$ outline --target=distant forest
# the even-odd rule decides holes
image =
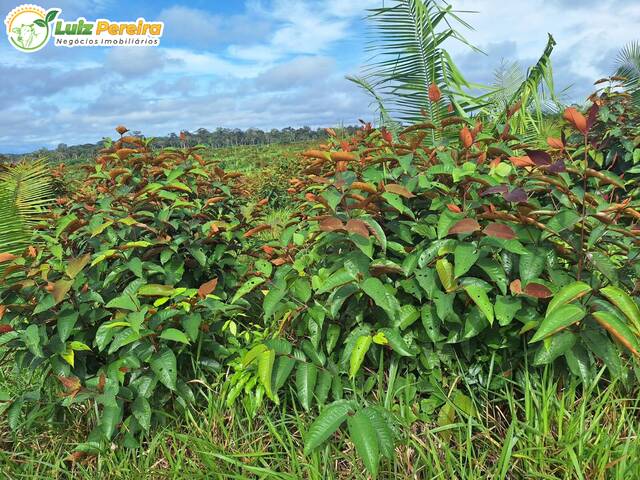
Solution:
[[[258,145],[291,143],[311,141],[320,141],[326,138],[327,134],[324,128],[313,129],[307,126],[299,128],[288,127],[281,129],[272,129],[268,131],[253,128],[245,130],[238,129],[220,128],[210,131],[205,128],[201,128],[193,132],[184,131],[184,140],[182,140],[180,134],[172,133],[166,136],[154,137],[152,144],[155,148],[174,147],[203,144],[212,148],[229,147],[244,145]],[[0,154],[0,162],[11,162],[24,157],[46,157],[55,162],[64,161],[69,164],[95,157],[98,150],[102,149],[105,139],[93,144],[70,145],[60,144],[54,149],[43,148],[36,151],[24,154]],[[358,127],[351,126],[341,128],[347,136],[354,133]],[[140,131],[132,131],[130,135],[143,136]]]

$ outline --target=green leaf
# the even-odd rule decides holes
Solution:
[[[238,300],[247,294],[266,281],[264,278],[257,277],[253,277],[245,282],[238,290],[232,299],[230,304],[234,304]]]
[[[353,411],[353,407],[352,402],[345,400],[338,400],[324,408],[318,417],[314,421],[310,427],[305,439],[304,453],[307,455],[322,444],[334,433]]]
[[[500,326],[505,326],[511,323],[516,314],[522,307],[522,300],[513,297],[498,295],[496,298],[496,302],[494,308],[496,317]]]
[[[572,348],[576,341],[576,337],[572,332],[564,331],[545,340],[538,349],[535,354],[533,364],[537,366],[550,363],[560,356],[564,354]]]
[[[464,289],[472,300],[476,303],[480,310],[487,319],[491,325],[493,325],[494,319],[494,311],[493,306],[490,301],[484,288],[478,285],[471,284],[465,286]]]
[[[265,389],[266,394],[270,399],[275,401],[271,386],[273,369],[275,360],[275,351],[272,349],[267,349],[258,354],[257,358],[258,364],[258,376]]]
[[[160,338],[177,342],[185,344],[189,344],[190,342],[188,337],[181,331],[174,328],[169,328],[161,332]]]
[[[371,407],[367,407],[361,411],[369,418],[371,424],[375,430],[381,454],[386,458],[390,460],[394,459],[395,452],[394,447],[395,445],[394,436],[388,421],[384,414],[380,410],[379,408]]]
[[[315,386],[317,378],[317,370],[316,366],[310,363],[303,362],[299,364],[296,373],[296,384],[298,399],[303,408],[308,412],[311,408]]]
[[[32,324],[27,327],[21,334],[23,341],[25,345],[32,354],[37,357],[43,357],[44,355],[42,351],[39,329],[37,325]]]
[[[273,390],[277,391],[284,385],[286,381],[289,377],[294,367],[295,367],[296,361],[288,356],[280,355],[275,360],[273,369],[274,373],[272,381]]]
[[[389,292],[383,283],[378,278],[372,277],[368,277],[361,285],[362,290],[373,300],[376,305],[384,310],[392,321],[399,315],[400,306],[395,296]]]
[[[356,341],[355,346],[351,353],[350,358],[350,362],[349,377],[354,378],[360,368],[365,356],[369,349],[372,343],[372,337],[369,335],[364,335],[359,337]]]
[[[436,263],[436,269],[437,273],[442,285],[447,292],[453,292],[457,287],[453,271],[453,267],[447,259],[441,258]]]
[[[324,405],[328,397],[328,396],[334,376],[331,372],[325,369],[319,370],[319,371],[315,389],[315,395],[317,402],[320,406]]]
[[[123,295],[113,299],[107,303],[106,308],[111,308],[122,309],[132,311],[137,311],[140,306],[138,301],[129,295]]]
[[[585,310],[580,306],[573,304],[568,304],[557,307],[550,315],[546,316],[538,328],[530,343],[536,342],[553,335],[578,322],[583,319],[586,314]]]
[[[459,243],[454,250],[454,277],[458,278],[468,272],[471,267],[475,264],[479,257],[479,253],[473,243]]]
[[[401,356],[413,357],[417,354],[408,346],[398,329],[390,328],[381,328],[378,333],[383,334],[388,344],[393,350],[396,353]]]
[[[82,256],[69,261],[65,272],[69,278],[74,279],[84,268],[91,260],[91,254],[86,254]]]
[[[151,415],[151,408],[149,403],[147,399],[143,396],[138,396],[134,402],[132,406],[132,411],[133,415],[144,430],[148,431],[150,427]]]
[[[173,295],[177,290],[171,285],[151,284],[147,284],[141,286],[137,293],[139,296],[158,297],[169,297]]]
[[[640,357],[640,347],[638,344],[638,339],[623,321],[617,316],[609,312],[601,311],[592,312],[592,315],[595,319],[617,342],[621,344],[633,353],[635,356]]]
[[[265,319],[269,318],[274,314],[275,310],[282,299],[283,299],[287,292],[286,286],[280,286],[274,285],[268,292],[264,299],[263,304],[263,314]]]
[[[546,259],[544,255],[540,255],[536,252],[535,254],[520,255],[519,271],[520,279],[523,287],[532,280],[539,278],[544,270],[546,263]]]
[[[122,420],[122,410],[117,403],[105,405],[100,418],[100,428],[107,439],[110,439],[113,435],[116,429],[117,424]]]
[[[79,317],[79,313],[77,312],[67,310],[60,313],[58,317],[56,329],[59,337],[62,342],[65,342],[69,337]]]
[[[351,282],[355,280],[355,277],[352,272],[344,268],[341,268],[333,273],[324,281],[320,287],[316,292],[316,295],[318,295],[332,291],[336,288]]]
[[[166,348],[153,356],[150,362],[151,369],[156,375],[161,383],[171,390],[175,390],[177,378],[176,358],[172,350]]]
[[[618,287],[614,286],[607,286],[599,291],[620,310],[631,322],[638,335],[640,335],[640,310],[634,300],[625,291]]]
[[[546,312],[547,317],[556,309],[561,306],[572,302],[582,297],[591,291],[591,287],[587,284],[580,281],[576,281],[561,288],[553,297],[549,303]]]
[[[362,409],[353,415],[348,417],[347,422],[348,422],[349,434],[359,456],[361,457],[366,468],[373,477],[377,477],[380,458],[380,448],[376,431],[369,416]]]

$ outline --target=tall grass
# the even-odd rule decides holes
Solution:
[[[459,411],[456,423],[442,427],[416,420],[398,442],[395,461],[383,463],[380,478],[449,479],[640,479],[640,401],[637,391],[627,391],[621,384],[608,384],[601,379],[591,385],[565,384],[549,371],[539,373],[525,374],[499,391],[485,391],[473,398],[474,412],[471,416]],[[85,457],[73,462],[65,461],[79,439],[91,426],[91,417],[77,415],[59,421],[46,412],[21,429],[17,435],[10,434],[4,416],[0,422],[0,478],[78,479],[197,478],[243,479],[250,478],[288,479],[363,479],[368,477],[351,444],[339,433],[321,450],[307,457],[303,453],[303,435],[313,417],[297,411],[290,405],[264,409],[255,416],[238,404],[232,410],[226,407],[218,387],[202,388],[197,404],[202,408],[171,420],[148,437],[141,449],[133,450],[118,446],[95,457]],[[6,375],[0,382],[0,388],[26,388],[25,382]],[[402,409],[411,408],[411,404],[398,406]]]

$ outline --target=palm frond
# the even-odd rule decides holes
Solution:
[[[30,244],[34,226],[42,219],[42,215],[54,199],[54,195],[51,187],[48,164],[43,159],[28,163],[22,163],[9,167],[4,171],[0,173],[0,253],[19,253]]]
[[[371,63],[367,66],[361,79],[370,88],[362,87],[370,93],[375,92],[376,104],[384,105],[389,118],[393,118],[400,122],[430,121],[437,124],[447,113],[447,101],[433,102],[429,99],[428,91],[431,84],[437,84],[445,97],[452,97],[466,87],[471,87],[443,47],[445,41],[454,40],[467,43],[453,26],[453,21],[467,28],[466,23],[457,16],[450,6],[440,6],[435,0],[396,0],[394,6],[370,10],[369,18],[372,26],[373,39],[367,49],[372,55]],[[455,108],[464,109],[459,104],[451,102]]]
[[[625,87],[630,90],[636,90],[640,88],[640,42],[636,41],[631,42],[621,49],[616,58],[615,65],[615,75],[626,78],[625,83]]]

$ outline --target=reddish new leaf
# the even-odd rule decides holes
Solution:
[[[573,107],[570,107],[565,110],[563,114],[563,118],[573,125],[577,130],[584,134],[586,134],[588,130],[587,127],[587,121],[585,117]]]
[[[454,213],[462,213],[462,211],[457,205],[453,204],[448,204],[447,206],[448,210]]]
[[[258,226],[251,229],[244,233],[243,237],[245,238],[249,238],[263,231],[271,229],[271,225],[265,224],[263,224]]]
[[[405,198],[412,198],[416,196],[404,187],[400,185],[396,184],[387,184],[385,187],[385,191],[387,192],[396,194],[401,196]]]
[[[521,283],[520,279],[514,279],[510,284],[510,290],[513,296],[514,295],[518,295],[522,294],[522,290]]]
[[[368,239],[369,235],[369,230],[365,222],[361,220],[355,219],[350,219],[347,223],[345,228],[348,232],[359,235]]]
[[[471,147],[473,143],[473,137],[469,129],[468,129],[465,125],[460,132],[460,139],[464,147],[467,148]]]
[[[344,230],[345,226],[341,220],[335,217],[328,217],[319,222],[320,228],[322,231],[329,232],[339,230]]]
[[[16,259],[18,257],[17,256],[10,253],[0,253],[0,263],[2,263],[12,261]]]
[[[215,278],[207,282],[200,286],[198,290],[198,294],[201,299],[205,298],[214,291],[216,287],[218,282],[218,278]]]
[[[483,231],[484,234],[491,237],[509,240],[516,238],[516,235],[512,228],[504,224],[496,223],[490,223]]]
[[[512,156],[508,158],[515,167],[520,167],[535,166],[535,164],[532,160],[532,159],[527,156],[522,156],[518,157]]]
[[[564,145],[561,139],[556,138],[552,137],[548,137],[547,139],[547,143],[551,148],[560,149],[560,150],[564,149]]]
[[[551,156],[547,152],[539,150],[525,150],[528,156],[533,162],[536,166],[540,166],[549,165],[552,163]]]
[[[459,221],[450,228],[448,234],[465,234],[472,233],[481,229],[480,225],[475,219],[471,218],[467,218]]]
[[[525,294],[535,298],[542,299],[551,297],[553,294],[550,289],[543,285],[537,283],[531,282],[527,284],[524,290]]]
[[[517,203],[526,202],[528,199],[526,192],[521,188],[517,188],[509,192],[504,194],[503,196],[506,201]]]

